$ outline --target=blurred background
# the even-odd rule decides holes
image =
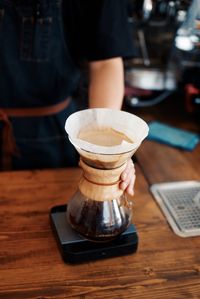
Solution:
[[[199,112],[200,102],[200,0],[195,0],[191,1],[187,0],[176,0],[172,1],[166,0],[145,0],[141,1],[133,0],[128,0],[128,9],[129,15],[128,20],[132,34],[135,51],[135,58],[125,61],[125,80],[126,86],[125,101],[127,106],[134,107],[147,107],[155,105],[178,93],[182,97],[184,106],[188,113],[194,113]]]
[[[181,108],[187,113],[193,115],[199,115],[200,111],[200,0],[176,0],[172,1],[168,0],[127,0],[128,12],[128,21],[133,41],[135,52],[134,58],[125,60],[124,62],[125,70],[125,87],[124,109],[129,111],[131,108],[146,107],[151,107],[174,97],[181,97]],[[83,104],[83,96],[87,91],[87,73],[84,73],[83,78],[78,91],[78,98],[80,98],[80,108]]]

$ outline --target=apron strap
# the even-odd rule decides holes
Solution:
[[[12,156],[19,154],[18,148],[17,148],[13,133],[12,125],[8,117],[5,112],[1,109],[0,110],[0,121],[3,121],[4,123],[3,129],[2,132],[2,170],[10,170],[12,165]]]
[[[67,98],[67,99],[57,104],[51,106],[35,108],[36,107],[30,108],[1,108],[0,111],[0,121],[2,121],[4,125],[3,124],[2,137],[2,164],[1,169],[4,170],[11,170],[12,168],[12,157],[15,156],[19,156],[20,154],[19,150],[17,147],[15,139],[13,134],[13,130],[12,125],[9,119],[9,117],[38,117],[49,116],[57,113],[60,112],[66,108],[69,104],[71,100],[71,98]]]

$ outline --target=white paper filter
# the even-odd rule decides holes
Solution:
[[[79,150],[83,150],[92,153],[96,154],[109,155],[122,154],[127,152],[134,151],[140,146],[141,142],[145,139],[148,134],[149,129],[145,121],[133,114],[123,111],[104,108],[96,108],[92,109],[87,109],[76,112],[70,115],[67,119],[65,125],[65,129],[68,135],[70,142]],[[108,127],[126,135],[129,139],[134,142],[131,143],[124,141],[119,145],[113,146],[102,146],[93,144],[80,139],[78,137],[80,131],[87,130],[87,128],[92,129],[93,127],[96,128]]]

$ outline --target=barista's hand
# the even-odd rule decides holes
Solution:
[[[135,175],[135,170],[134,165],[131,159],[127,162],[127,165],[125,169],[122,173],[121,176],[120,189],[125,190],[128,194],[132,196],[134,195],[134,191]]]

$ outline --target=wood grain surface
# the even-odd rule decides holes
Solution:
[[[189,152],[173,148],[163,144],[159,144],[153,141],[145,141],[143,146],[138,150],[137,156],[137,160],[143,171],[146,178],[150,185],[156,183],[171,181],[194,180],[200,180],[200,144],[191,152]]]
[[[63,262],[51,229],[49,219],[49,212],[52,206],[65,204],[75,191],[81,174],[79,169],[69,169],[9,172],[0,173],[0,299],[40,299],[45,298],[110,299],[200,299],[200,237],[182,238],[174,234],[149,191],[149,186],[154,183],[170,181],[195,179],[200,181],[200,146],[191,152],[182,151],[150,141],[145,141],[136,154],[136,175],[135,194],[133,200],[133,221],[137,228],[139,239],[139,248],[135,254],[77,265],[70,265]],[[199,132],[198,121],[194,120],[193,116],[184,113],[182,104],[177,108],[173,98],[166,102],[147,109],[129,109],[133,113],[142,117],[147,121],[155,119],[180,127]]]
[[[159,142],[145,140],[141,147],[138,150],[136,154],[136,158],[149,184],[171,181],[190,180],[200,180],[200,143],[191,152],[175,148],[171,146],[158,143]],[[200,134],[200,114],[189,114],[185,108],[183,94],[179,93],[157,105],[151,107],[134,109],[126,107],[131,113],[134,113],[143,118],[148,123],[155,120],[174,127],[183,129]]]
[[[0,298],[6,299],[10,298],[17,299],[38,298],[106,298],[167,298],[171,299],[194,298],[200,298],[200,258],[199,254],[200,244],[200,238],[192,238],[184,239],[177,236],[172,232],[166,221],[150,194],[148,185],[139,167],[136,165],[137,180],[136,184],[133,209],[134,221],[138,231],[139,239],[139,247],[136,254],[77,265],[64,264],[59,253],[49,222],[49,211],[52,206],[66,203],[68,199],[75,191],[80,175],[80,169],[64,169],[56,170],[9,172],[0,174],[0,225],[1,229],[0,238],[0,262],[1,266],[0,273]]]

